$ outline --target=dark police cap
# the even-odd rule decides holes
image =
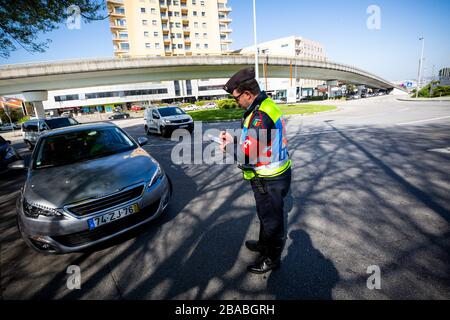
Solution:
[[[255,78],[255,72],[254,68],[246,68],[239,71],[231,77],[225,85],[223,89],[227,92],[231,94],[239,85],[240,84],[244,82]]]

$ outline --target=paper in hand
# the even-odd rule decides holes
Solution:
[[[223,142],[223,140],[218,137],[214,136],[210,134],[207,135],[207,136],[210,140],[211,141],[215,142],[219,144],[222,144]]]

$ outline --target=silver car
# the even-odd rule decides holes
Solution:
[[[168,204],[171,194],[171,183],[161,167],[141,146],[148,142],[146,138],[138,138],[137,142],[115,124],[102,123],[82,125],[53,130],[40,137],[32,154],[26,181],[17,200],[18,226],[22,236],[28,245],[38,251],[48,253],[65,253],[81,251],[89,247],[116,236],[156,218],[162,213]]]

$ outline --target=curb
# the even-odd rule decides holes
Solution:
[[[436,99],[423,100],[407,99],[397,98],[396,100],[404,102],[426,102],[424,103],[433,102],[449,102],[450,104],[450,99],[440,99],[434,100]]]

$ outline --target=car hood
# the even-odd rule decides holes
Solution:
[[[86,199],[100,197],[116,192],[126,187],[136,184],[149,181],[156,170],[158,166],[157,162],[147,153],[141,147],[130,151],[102,158],[57,167],[45,168],[31,171],[24,187],[24,196],[29,202],[33,202],[51,208],[61,208],[65,205]]]

